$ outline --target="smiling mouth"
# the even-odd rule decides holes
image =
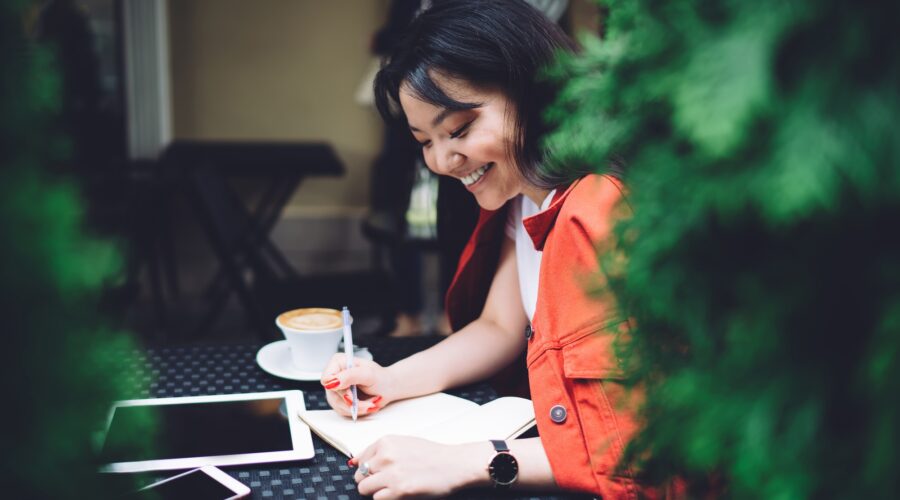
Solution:
[[[472,185],[482,178],[482,176],[496,164],[492,162],[480,167],[470,174],[461,178],[461,182],[467,187]]]

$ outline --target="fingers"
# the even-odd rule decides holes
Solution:
[[[361,467],[362,464],[366,464],[368,468],[368,473],[364,476],[358,468],[354,475],[354,479],[357,483],[359,493],[363,496],[370,496],[374,495],[375,498],[395,498],[388,486],[390,481],[391,473],[385,470],[386,464],[376,456],[372,456],[368,458],[361,458],[367,454],[364,452],[358,460],[357,467]]]
[[[375,496],[375,498],[394,498],[388,495],[390,490],[386,488],[388,485],[388,474],[382,473],[378,473],[376,469],[373,468],[376,466],[369,464],[374,470],[367,476],[358,482],[358,490],[361,496]]]
[[[384,406],[382,404],[383,398],[381,395],[359,400],[357,408],[359,416],[376,413],[378,411]],[[349,390],[342,395],[344,400],[348,405],[348,409],[352,404],[352,397]]]
[[[323,372],[323,376],[321,382],[324,388],[328,390],[344,390],[352,385],[367,386],[375,384],[375,374],[372,366],[367,365],[358,365],[348,369],[346,368],[331,372],[327,370]]]
[[[375,492],[372,496],[374,500],[388,500],[398,498],[390,489],[385,487]]]
[[[357,405],[358,416],[363,416],[375,413],[380,410],[383,406],[382,402],[383,400],[382,396],[376,396],[374,397],[359,398]],[[350,390],[346,390],[339,393],[347,413],[350,414],[352,405],[352,394]]]
[[[326,391],[326,392],[326,398],[330,406],[338,413],[343,416],[351,416],[352,399],[351,390],[337,391]],[[385,405],[383,397],[360,394],[360,398],[358,402],[358,417],[363,417],[374,414],[381,410]]]
[[[320,382],[326,391],[326,398],[330,406],[342,416],[351,416],[352,399],[350,387],[354,385],[358,386],[359,399],[357,409],[357,416],[367,416],[375,413],[384,407],[388,402],[379,394],[381,391],[376,384],[380,365],[368,360],[357,360],[358,364],[351,368],[345,368],[346,357],[342,352],[333,356],[324,370]]]
[[[399,498],[392,491],[389,486],[392,476],[390,469],[390,462],[380,450],[381,440],[372,444],[356,457],[351,459],[348,464],[358,468],[354,475],[354,479],[357,483],[359,493],[363,496],[373,496],[379,499],[386,499]],[[360,470],[363,463],[368,470],[364,476]]]
[[[335,412],[343,416],[351,417],[351,412],[350,407],[346,404],[341,395],[341,394],[330,391],[326,391],[326,398],[329,404]]]
[[[344,353],[337,353],[332,356],[324,369],[321,381],[325,385],[324,381],[331,379],[336,374],[346,367],[346,358]]]
[[[376,442],[369,446],[356,456],[350,459],[348,463],[357,468],[354,474],[354,480],[358,483],[370,475],[373,475],[378,468],[377,454],[378,442]],[[367,464],[368,470],[365,475],[358,469],[362,467],[362,464]]]
[[[364,458],[371,453],[363,452],[356,460],[356,465],[357,469],[354,474],[354,480],[358,483],[360,493],[364,495],[369,496],[385,486],[384,482],[386,475],[382,473],[379,478],[379,472],[384,470],[384,464],[379,460],[377,456],[372,455]]]

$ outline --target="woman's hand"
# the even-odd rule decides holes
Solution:
[[[354,367],[346,369],[346,358],[344,353],[338,353],[333,356],[323,372],[321,382],[326,391],[326,398],[331,407],[341,415],[350,416],[352,400],[350,386],[356,385],[359,399],[358,408],[358,416],[363,416],[374,413],[396,399],[396,387],[387,369],[372,361],[354,358]]]
[[[462,445],[445,445],[418,438],[403,436],[388,436],[379,440],[349,462],[357,467],[364,463],[369,470],[365,476],[358,468],[354,475],[360,494],[378,500],[411,497],[444,497],[461,488],[480,484],[489,485],[487,465],[494,451],[488,442]]]

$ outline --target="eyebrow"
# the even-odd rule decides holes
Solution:
[[[432,128],[440,125],[449,115],[458,112],[463,110],[457,110],[446,108],[444,108],[441,112],[437,114],[431,123]],[[409,127],[411,131],[422,132],[418,128],[410,125]]]

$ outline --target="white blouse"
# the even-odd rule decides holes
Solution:
[[[537,300],[542,252],[535,250],[533,241],[524,227],[523,219],[536,214],[548,208],[556,191],[555,189],[548,194],[539,208],[528,196],[520,195],[512,200],[506,224],[506,236],[514,240],[520,291],[522,303],[529,321],[533,321]]]

